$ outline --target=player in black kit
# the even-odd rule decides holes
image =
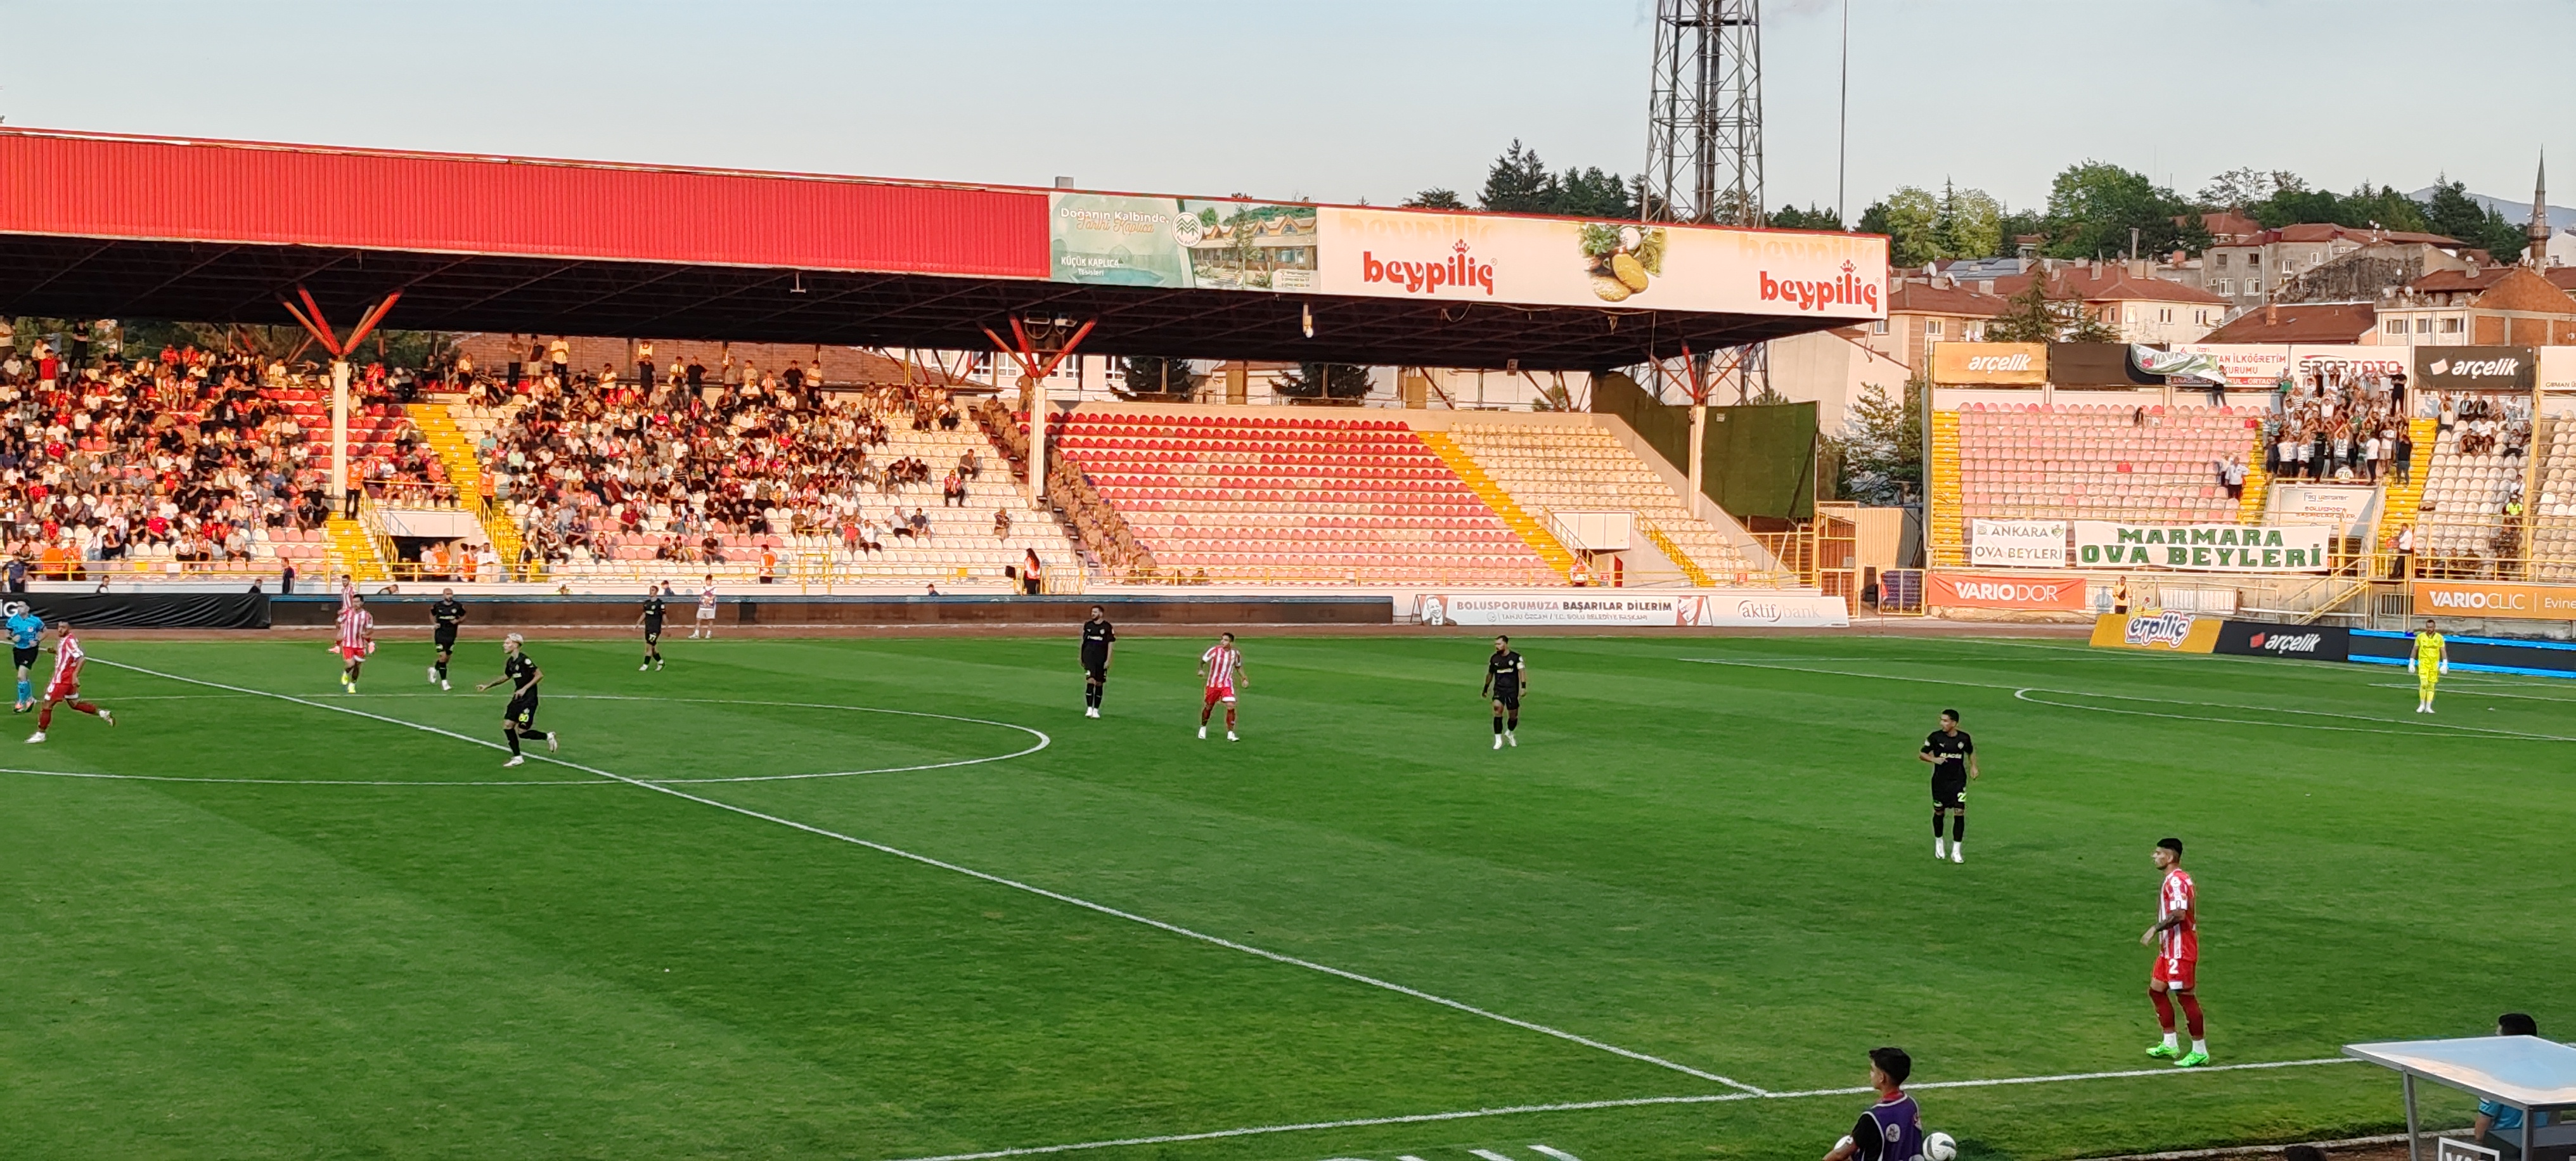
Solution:
[[[1940,716],[1940,728],[1929,734],[1919,753],[1919,759],[1934,766],[1930,787],[1933,801],[1932,822],[1936,861],[1946,856],[1954,863],[1964,862],[1963,843],[1965,824],[1965,794],[1968,781],[1979,776],[1971,736],[1958,728],[1959,716],[1955,709],[1945,709]],[[1954,812],[1947,849],[1945,853],[1942,829],[1945,812]]]
[[[1116,635],[1101,606],[1090,606],[1089,616],[1082,628],[1081,661],[1086,677],[1085,685],[1086,717],[1098,719]]]
[[[1511,649],[1508,636],[1497,636],[1494,640],[1494,651],[1489,658],[1487,674],[1479,692],[1490,697],[1493,715],[1494,749],[1502,749],[1507,744],[1517,747],[1516,733],[1521,699],[1526,687],[1526,664],[1521,654]]]
[[[650,668],[658,671],[662,667],[663,658],[658,649],[658,641],[664,630],[666,610],[667,581],[661,589],[648,584],[647,597],[642,606],[638,624],[643,630],[645,646],[644,660],[639,666],[639,672]]]
[[[525,762],[520,750],[522,739],[543,739],[551,753],[559,749],[559,735],[533,728],[539,702],[538,686],[543,672],[523,650],[523,637],[512,632],[504,640],[506,658],[503,677],[479,684],[476,688],[479,693],[504,680],[512,681],[514,689],[505,711],[504,734],[512,755],[505,767],[519,766]]]
[[[435,663],[429,669],[429,680],[445,690],[452,688],[449,682],[449,667],[460,624],[467,616],[467,608],[455,599],[453,589],[441,590],[441,599],[431,607],[434,624]]]

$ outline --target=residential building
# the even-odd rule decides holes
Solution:
[[[2011,309],[2008,302],[1990,289],[2000,280],[1980,279],[1975,290],[1944,277],[1927,281],[1899,280],[1889,287],[1886,319],[1867,324],[1860,341],[1876,354],[1910,369],[1923,366],[1931,343],[1947,341],[1983,341],[1986,323]]]
[[[2456,253],[2463,250],[2462,244],[2448,237],[2420,232],[2356,229],[2328,224],[2301,224],[2263,231],[2210,247],[2203,255],[2202,287],[2240,310],[2260,303],[2300,275],[2347,253],[2371,245],[2413,246]]]
[[[2377,315],[2373,303],[2271,303],[2246,311],[2202,338],[2200,342],[2216,344],[2376,344]]]
[[[2375,341],[2382,345],[2576,345],[2576,267],[2534,268],[2519,265],[2429,274],[2377,303]]]
[[[2155,276],[2159,265],[2149,260],[2124,261],[2051,264],[2029,274],[1996,279],[1993,293],[2007,299],[2026,290],[2034,278],[2045,279],[2045,296],[2056,301],[2080,300],[2084,312],[2116,329],[2121,341],[2144,344],[2194,343],[2223,321],[2230,304],[2219,296],[2183,282]]]

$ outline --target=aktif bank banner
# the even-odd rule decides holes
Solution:
[[[2141,525],[2075,520],[2075,566],[2085,568],[2116,568],[2243,572],[2321,572],[2327,568],[2327,548],[2334,529],[2315,526],[2183,525]]]
[[[1694,226],[1065,192],[1049,195],[1050,278],[1063,282],[1585,307],[1605,306],[1846,319],[1883,318],[1888,255],[1884,238]]]
[[[1840,597],[1769,592],[1652,593],[1597,589],[1563,594],[1421,594],[1414,599],[1414,615],[1423,625],[1502,626],[1573,625],[1758,627],[1762,626],[1843,627],[1849,623],[1847,606]]]

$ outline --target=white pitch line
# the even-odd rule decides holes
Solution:
[[[698,795],[671,786],[627,776],[550,756],[531,754],[531,758],[748,817],[865,848],[1286,965],[1299,967],[1377,988],[1737,1089],[1748,1095],[1765,1095],[1764,1090],[1714,1073],[1530,1021],[1526,1021],[1382,979],[1242,943],[899,848]],[[445,729],[381,715],[347,706],[161,672],[92,656],[99,663],[183,683],[255,695],[364,718],[450,738],[488,749],[507,749],[500,744]]]
[[[2182,720],[2425,737],[2465,734],[2487,735],[2504,739],[2566,742],[2576,738],[2456,724],[2442,721],[2414,722],[2406,719],[2278,707],[2204,702],[1944,678],[1829,670],[1718,658],[1677,658],[1682,662],[1793,672],[1871,680],[1897,681],[2011,691],[2017,699],[2032,704]],[[2421,725],[2425,729],[2368,729],[2287,722],[2213,718],[2205,715],[2167,714],[2040,701],[2025,695],[2033,692],[2260,713],[2332,718],[2373,723],[2386,727]]]
[[[597,779],[564,780],[468,781],[386,780],[252,779],[76,772],[0,767],[0,773],[77,779],[233,785],[370,787],[432,787],[608,786],[615,784]]]
[[[1779,1100],[1872,1094],[1867,1086],[1781,1092],[1740,1092],[1535,1104],[1421,1114],[1270,1125],[906,1158],[900,1161],[981,1161],[1112,1148],[1158,1145],[1238,1137],[1539,1114],[1669,1105],[1713,1104],[1752,1100]],[[2346,1064],[2360,1062],[2351,1056],[2207,1066],[2185,1069],[2171,1067],[1909,1084],[1908,1090],[1980,1088]]]

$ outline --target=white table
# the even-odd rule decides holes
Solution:
[[[2530,1036],[2491,1036],[2346,1045],[2345,1054],[2398,1071],[2403,1078],[2411,1161],[2421,1161],[2416,1094],[2418,1077],[2523,1111],[2520,1143],[2522,1161],[2532,1161],[2535,1148],[2576,1142],[2576,1124],[2569,1124],[2566,1114],[2576,1108],[2576,1048]],[[2548,1127],[2536,1125],[2542,1113],[2554,1114]]]

